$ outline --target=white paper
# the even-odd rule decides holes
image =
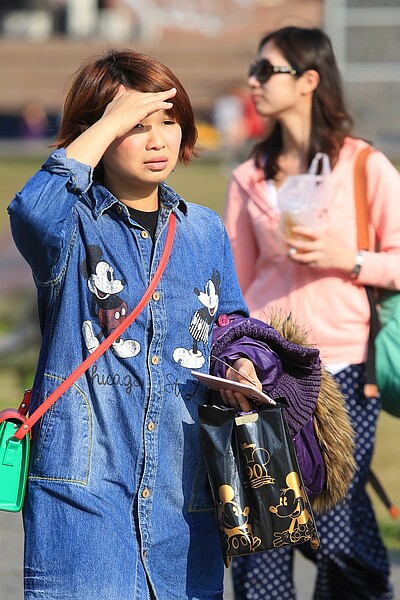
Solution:
[[[191,371],[191,374],[208,387],[217,391],[227,389],[234,391],[240,392],[247,397],[253,400],[267,404],[276,404],[276,402],[266,394],[250,384],[244,384],[220,377],[216,377],[202,372],[195,371]]]

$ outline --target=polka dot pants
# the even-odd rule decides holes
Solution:
[[[356,445],[355,456],[358,468],[345,501],[327,513],[315,517],[322,547],[316,552],[311,551],[307,544],[294,547],[317,564],[317,573],[314,600],[393,600],[393,590],[389,580],[389,563],[387,553],[380,536],[371,503],[365,489],[374,446],[376,425],[381,403],[377,398],[368,399],[363,395],[364,375],[363,365],[352,365],[334,376],[342,388],[356,434]],[[232,573],[236,600],[294,600],[296,596],[292,573],[294,548],[287,547],[235,558],[232,563]]]

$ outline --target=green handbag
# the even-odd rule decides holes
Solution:
[[[387,412],[396,417],[400,417],[400,346],[399,342],[400,338],[400,293],[386,290],[381,290],[379,297],[379,318],[381,323],[381,327],[375,339],[375,358],[376,380],[381,396],[383,409]]]
[[[20,511],[22,507],[24,499],[29,466],[30,444],[30,435],[24,435],[21,441],[15,438],[15,434],[19,427],[27,421],[26,414],[29,406],[30,390],[26,390],[23,401],[18,409],[5,409],[0,412],[0,508],[5,511],[16,512]]]

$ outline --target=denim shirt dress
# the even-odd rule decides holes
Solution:
[[[191,369],[208,372],[212,325],[221,314],[248,313],[238,285],[229,243],[221,219],[211,209],[185,202],[165,184],[160,184],[160,211],[154,244],[147,231],[130,218],[127,208],[102,186],[92,181],[92,168],[66,157],[64,149],[53,153],[39,172],[35,174],[8,207],[16,245],[31,267],[38,292],[38,308],[43,339],[30,407],[33,411],[99,344],[139,302],[157,266],[164,247],[169,213],[176,211],[177,227],[171,255],[163,276],[147,307],[105,354],[47,411],[34,429],[28,491],[24,511],[25,543],[25,599],[108,600],[222,599],[223,565],[213,506],[204,464],[200,456],[197,405],[205,402],[205,388],[191,376]]]

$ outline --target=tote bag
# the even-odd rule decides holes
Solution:
[[[230,565],[231,557],[307,542],[315,549],[319,547],[319,539],[311,507],[305,490],[293,445],[283,412],[286,401],[280,399],[276,406],[266,407],[251,413],[238,414],[236,410],[220,406],[199,405],[201,439],[207,471],[214,501],[223,557],[226,566]]]

